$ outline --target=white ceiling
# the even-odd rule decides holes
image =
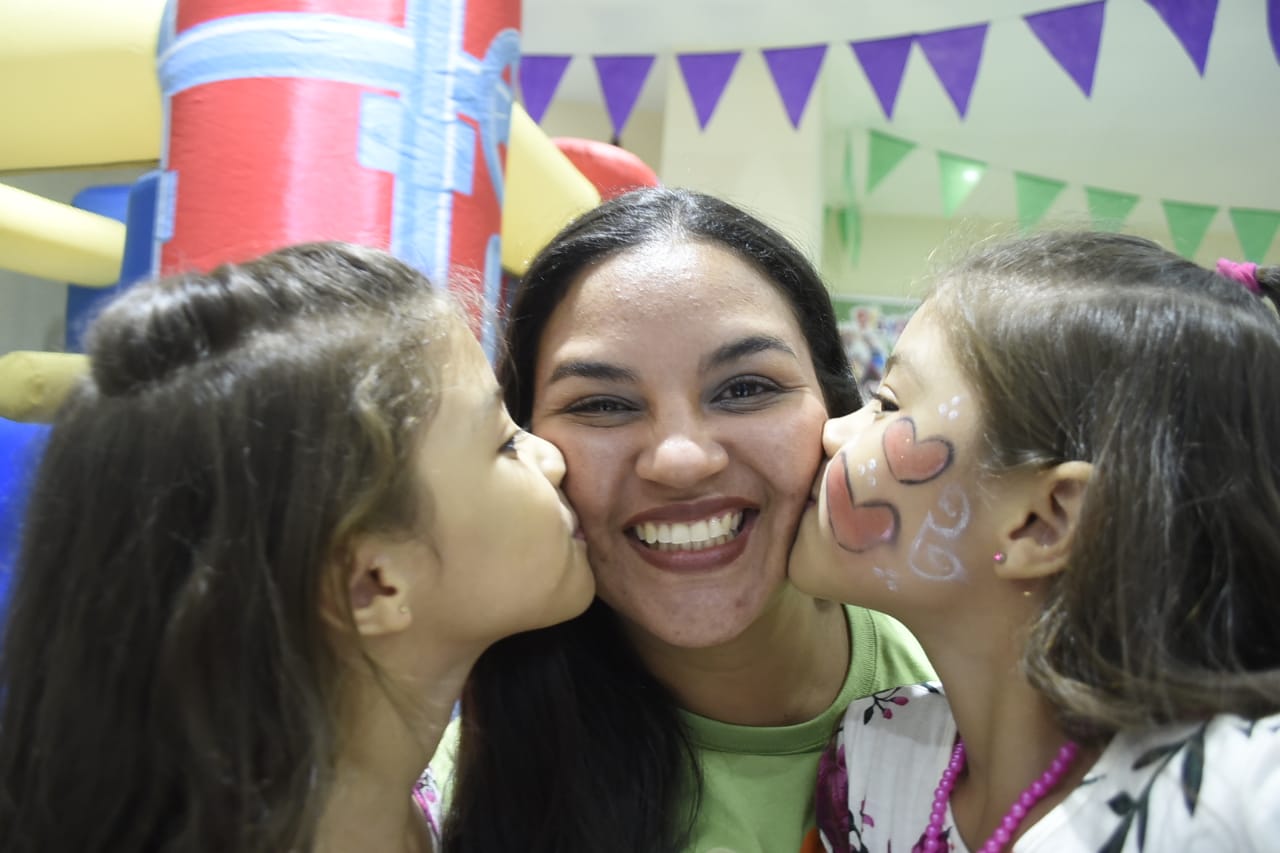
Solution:
[[[555,98],[602,104],[590,55],[636,53],[660,55],[641,95],[640,108],[660,110],[677,52],[782,47],[821,43],[829,45],[812,109],[833,135],[850,128],[855,146],[865,146],[865,131],[871,127],[916,142],[919,148],[862,203],[867,211],[937,215],[939,208],[938,150],[986,161],[991,169],[962,209],[966,213],[1007,219],[1015,206],[1011,171],[1019,170],[1069,182],[1067,192],[1082,194],[1084,185],[1138,194],[1143,197],[1130,222],[1164,222],[1160,199],[1280,211],[1280,65],[1267,33],[1267,4],[1280,16],[1279,0],[1220,0],[1203,78],[1168,26],[1144,0],[1108,0],[1092,98],[1087,98],[1032,34],[1022,16],[1078,4],[1079,0],[738,0],[524,0],[524,52],[575,55]],[[966,119],[961,119],[918,47],[912,50],[892,121],[886,119],[847,42],[940,30],[985,22],[991,24]],[[1218,215],[1213,230],[1230,229],[1226,215]]]

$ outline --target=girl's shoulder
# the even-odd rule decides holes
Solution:
[[[949,706],[940,683],[935,681],[925,681],[915,684],[901,685],[877,691],[851,703],[846,710],[841,725],[842,730],[856,732],[864,730],[870,732],[875,727],[898,729],[949,722],[951,718]]]
[[[1123,732],[1115,736],[1071,796],[1023,837],[1026,850],[1063,850],[1056,840],[1068,824],[1084,850],[1125,851],[1191,849],[1252,850],[1273,849],[1280,828],[1280,714],[1251,721],[1234,715],[1219,715],[1205,721]]]

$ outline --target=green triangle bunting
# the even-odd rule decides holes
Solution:
[[[1085,186],[1087,204],[1094,228],[1098,230],[1111,231],[1119,231],[1140,199],[1137,195]]]
[[[1218,210],[1216,206],[1203,205],[1163,200],[1162,204],[1173,241],[1175,250],[1184,257],[1191,259],[1198,250],[1209,227]]]
[[[868,171],[866,189],[869,194],[916,146],[916,143],[873,130],[868,132],[869,140]]]
[[[1280,212],[1275,211],[1241,208],[1230,208],[1229,215],[1246,260],[1261,264],[1280,226]]]
[[[1018,217],[1020,226],[1024,230],[1029,230],[1035,227],[1045,215],[1065,186],[1065,182],[1021,172],[1015,172],[1015,177]]]
[[[941,178],[941,190],[944,214],[949,217],[953,214],[981,179],[986,169],[985,162],[939,151],[938,156]]]

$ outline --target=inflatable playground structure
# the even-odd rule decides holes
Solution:
[[[105,298],[140,279],[246,259],[282,245],[323,238],[384,247],[421,270],[439,286],[470,292],[478,333],[490,353],[510,283],[522,274],[534,254],[569,220],[620,189],[657,183],[653,170],[624,150],[592,140],[547,138],[516,100],[520,54],[520,0],[84,0],[45,0],[0,7],[0,66],[7,83],[0,92],[6,130],[0,136],[0,267],[67,287],[66,352],[18,351],[0,355],[0,603],[17,542],[24,486],[53,412],[87,364],[77,351],[84,327]],[[67,205],[4,184],[4,173],[152,162],[156,166],[130,185],[90,186]]]

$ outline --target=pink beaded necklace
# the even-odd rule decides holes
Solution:
[[[1075,742],[1069,741],[1061,747],[1047,770],[1022,793],[1003,818],[993,834],[981,847],[979,853],[998,853],[1006,847],[1031,808],[1053,790],[1073,764],[1079,748]],[[935,790],[929,821],[924,834],[923,853],[939,853],[943,848],[940,837],[951,794],[958,776],[966,766],[966,750],[963,742],[958,736],[950,759]]]

